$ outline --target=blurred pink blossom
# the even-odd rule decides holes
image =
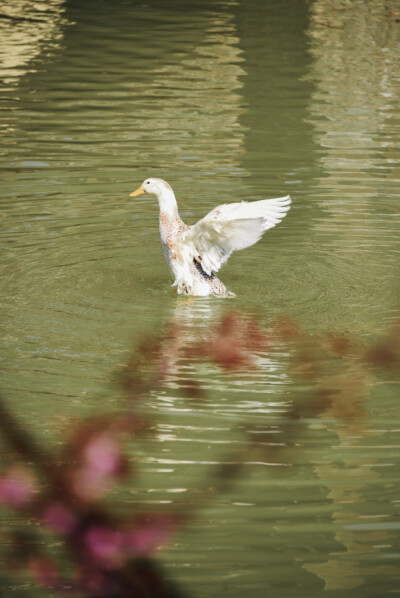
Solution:
[[[19,467],[14,467],[5,474],[0,477],[0,503],[16,508],[20,508],[26,505],[31,499],[34,493],[35,489],[34,481],[32,475],[26,469]]]
[[[57,502],[55,501],[46,507],[43,514],[43,518],[48,526],[57,533],[64,534],[69,534],[73,532],[77,525],[77,517],[72,511],[61,502]]]
[[[120,531],[101,526],[92,526],[86,533],[84,539],[85,545],[91,558],[99,565],[105,568],[110,569],[118,568],[124,561],[126,557],[124,543],[124,534]]]
[[[152,517],[148,520],[141,523],[134,529],[126,533],[126,546],[129,552],[144,555],[150,555],[164,544],[169,539],[171,535],[176,529],[177,525],[177,521],[167,516],[158,515]]]
[[[84,448],[83,452],[83,456],[86,468],[94,474],[99,476],[116,475],[121,470],[122,462],[121,446],[117,439],[108,433],[103,433],[91,438]]]
[[[149,556],[169,539],[170,535],[175,531],[177,523],[169,517],[161,516],[155,516],[148,520],[140,523],[135,527],[124,531],[99,525],[91,527],[86,533],[84,539],[85,547],[90,557],[99,565],[107,569],[113,569],[119,567],[130,558],[134,556]]]
[[[82,468],[77,471],[71,472],[69,479],[72,491],[76,497],[83,501],[88,502],[96,501],[104,492],[108,490],[115,481],[114,477],[99,475],[97,472]]]
[[[76,496],[82,500],[87,501],[91,501],[96,500],[117,481],[121,476],[127,472],[127,461],[122,452],[121,446],[116,436],[108,432],[95,433],[85,442],[80,450],[80,456],[83,462],[80,467],[71,471],[69,478],[71,489]]]

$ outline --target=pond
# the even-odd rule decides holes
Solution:
[[[321,0],[276,2],[272,0],[138,1],[53,0],[45,3],[6,2],[0,14],[1,102],[1,289],[3,332],[0,346],[1,390],[19,420],[49,446],[58,445],[70,423],[97,413],[124,410],[127,403],[114,379],[134,345],[171,326],[179,326],[187,343],[205,339],[229,310],[255,317],[266,329],[281,314],[297,322],[312,336],[349,334],[367,342],[382,335],[396,321],[399,303],[400,14],[395,0]],[[168,574],[192,597],[307,598],[311,596],[388,596],[400,592],[399,500],[400,428],[398,380],[393,372],[370,376],[361,393],[362,406],[354,411],[354,425],[345,425],[330,411],[302,414],[290,423],[296,434],[290,462],[244,461],[241,476],[224,492],[216,492],[207,481],[220,463],[231,460],[244,442],[245,427],[284,432],[285,416],[306,388],[290,369],[290,347],[280,346],[257,352],[257,367],[232,371],[179,354],[162,386],[144,398],[144,408],[158,425],[153,439],[132,449],[131,458],[140,474],[120,496],[126,506],[172,504],[199,507],[197,516],[158,556]],[[201,298],[188,303],[171,291],[172,279],[159,247],[157,201],[128,197],[148,175],[164,178],[174,187],[182,219],[191,225],[218,204],[291,195],[293,203],[287,218],[254,246],[232,256],[220,276],[236,300]],[[182,389],[190,376],[207,390],[205,401],[188,401]],[[17,583],[2,592],[8,596],[30,589]]]

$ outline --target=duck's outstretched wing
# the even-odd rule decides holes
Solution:
[[[290,208],[291,200],[289,195],[284,197],[257,201],[226,204],[221,205],[215,208],[183,235],[184,242],[190,244],[196,259],[200,261],[203,270],[209,275],[213,272],[217,272],[228,259],[232,252],[246,248],[256,243],[265,231],[273,227],[282,220]]]

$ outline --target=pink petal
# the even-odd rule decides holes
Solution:
[[[31,499],[35,490],[33,479],[30,473],[22,468],[15,467],[6,474],[0,477],[0,503],[16,508],[25,506]]]
[[[77,523],[76,515],[61,502],[53,502],[45,510],[43,516],[46,524],[54,531],[61,534],[70,534],[75,530]]]
[[[126,544],[127,548],[130,552],[148,555],[152,553],[168,541],[170,537],[175,530],[177,525],[175,521],[168,517],[158,516],[160,517],[154,517],[150,520],[138,526],[138,528],[131,531],[126,534]]]
[[[114,437],[109,434],[101,434],[90,440],[84,449],[83,455],[85,462],[86,468],[99,474],[108,475],[116,475],[120,469],[122,464],[121,449],[119,442]]]
[[[120,531],[98,526],[94,526],[87,531],[84,538],[85,544],[91,558],[98,562],[102,566],[111,569],[120,566],[124,559],[124,552],[123,543],[124,539],[123,535]]]

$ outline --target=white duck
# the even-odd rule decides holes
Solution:
[[[170,185],[164,180],[157,178],[148,178],[130,196],[138,196],[144,194],[152,194],[157,197],[160,209],[159,222],[160,237],[165,258],[176,278],[173,286],[177,286],[177,293],[200,296],[214,295],[222,297],[235,297],[216,276],[216,272],[224,265],[233,251],[240,250],[255,244],[265,231],[273,227],[281,221],[290,208],[291,200],[289,195],[284,197],[250,202],[224,204],[215,208],[193,226],[186,225],[179,216],[176,198]]]

